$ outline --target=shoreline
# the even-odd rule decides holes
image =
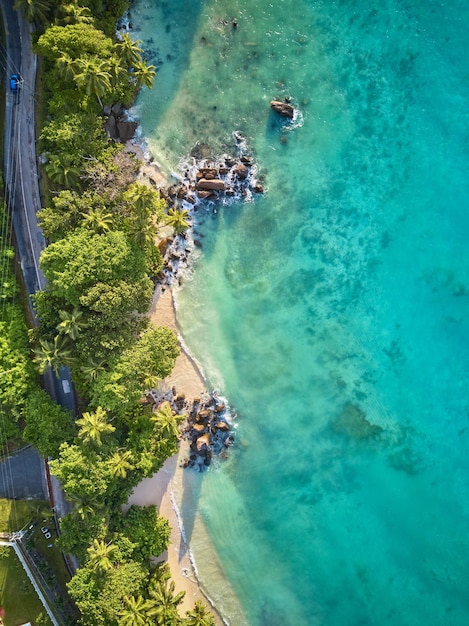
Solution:
[[[170,543],[167,551],[158,558],[168,563],[175,586],[175,593],[185,590],[185,595],[179,607],[181,613],[192,610],[197,599],[205,604],[213,614],[216,626],[225,626],[229,623],[225,620],[209,596],[204,591],[200,583],[190,547],[186,541],[180,512],[183,495],[178,486],[182,484],[182,475],[185,471],[182,466],[182,460],[187,457],[188,441],[181,440],[178,452],[166,460],[162,468],[150,478],[145,479],[134,489],[129,498],[127,505],[137,504],[141,506],[156,505],[160,514],[168,520],[171,528]],[[207,385],[198,365],[180,341],[181,351],[177,358],[172,373],[162,381],[161,387],[165,390],[175,388],[187,398],[196,397],[207,391]],[[173,293],[171,287],[159,287],[155,290],[149,314],[152,325],[170,327],[179,337]]]
[[[160,555],[158,560],[167,562],[175,585],[175,593],[185,590],[185,595],[179,607],[181,613],[192,610],[197,599],[206,605],[213,615],[216,626],[228,626],[229,622],[223,616],[216,604],[203,588],[199,578],[196,565],[190,546],[190,538],[187,542],[181,513],[184,502],[193,495],[187,470],[183,468],[183,462],[189,457],[189,441],[181,439],[178,452],[167,460],[158,472],[135,487],[128,500],[128,505],[135,504],[142,506],[153,504],[157,506],[159,514],[168,520],[171,528],[170,541],[167,551]],[[159,388],[164,392],[170,392],[174,388],[188,400],[210,393],[201,368],[186,346],[179,331],[173,287],[170,282],[156,285],[148,315],[152,325],[170,327],[178,338],[181,351],[177,358],[172,373],[160,383]],[[145,138],[137,137],[125,143],[125,150],[133,152],[141,163],[137,181],[159,191],[170,184],[169,180],[170,174],[151,156]],[[228,599],[229,613],[242,616],[243,612],[238,599],[225,576],[202,519],[195,511],[193,523],[197,526],[194,531],[204,548],[204,562],[210,563],[211,568],[216,572],[215,578],[223,583],[225,603]],[[192,487],[197,491],[195,483]],[[160,236],[165,236],[160,230]]]

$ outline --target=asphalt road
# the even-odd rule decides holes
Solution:
[[[45,286],[46,282],[39,265],[40,255],[46,244],[44,237],[37,223],[37,212],[41,207],[38,182],[35,137],[35,84],[37,60],[31,49],[31,26],[13,8],[14,0],[0,0],[0,4],[6,36],[5,48],[2,61],[6,91],[4,154],[3,175],[8,206],[11,211],[16,245],[27,291],[30,296]],[[43,493],[43,487],[39,488],[39,482],[34,482],[34,476],[44,484],[44,464],[37,453],[32,451],[23,458],[14,457],[5,462],[3,475],[7,475],[11,466],[15,495],[22,493]],[[65,408],[76,414],[76,404],[69,369],[60,367],[60,374],[58,378],[49,370],[44,377],[45,386],[52,398]],[[58,481],[52,476],[51,481],[54,502],[57,515],[61,517],[70,509],[69,504],[65,501]],[[16,94],[9,89],[9,78],[12,73],[20,74],[22,81]],[[30,298],[31,311],[34,315]],[[33,469],[27,470],[28,464]]]
[[[47,491],[44,472],[43,461],[36,450],[32,447],[28,447],[0,462],[0,497],[11,499],[47,499]]]

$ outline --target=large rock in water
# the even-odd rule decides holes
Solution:
[[[270,103],[270,107],[280,115],[292,119],[294,116],[294,108],[290,103],[280,101],[272,100]]]
[[[219,179],[213,179],[207,180],[209,179],[201,178],[197,183],[197,188],[202,190],[206,190],[223,191],[225,188],[225,184],[223,180]]]
[[[233,169],[234,174],[236,174],[240,180],[244,180],[247,178],[249,171],[246,165],[245,164],[240,162]]]

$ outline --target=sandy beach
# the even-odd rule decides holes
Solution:
[[[182,441],[179,452],[167,460],[159,472],[150,478],[144,480],[134,489],[127,504],[137,504],[143,506],[154,504],[158,507],[160,514],[169,520],[171,528],[170,547],[162,556],[169,564],[176,592],[185,591],[185,596],[180,607],[182,613],[193,608],[196,600],[200,600],[210,607],[210,602],[199,586],[188,546],[182,534],[176,510],[181,504],[182,492],[176,488],[182,483],[182,475],[185,470],[181,466],[181,460],[187,457],[187,442]],[[207,390],[205,381],[196,363],[183,349],[177,358],[173,372],[162,383],[163,389],[175,387],[179,393],[184,393],[188,400],[200,395]],[[155,326],[167,326],[178,333],[173,297],[170,287],[163,291],[156,289],[149,317]],[[226,623],[216,611],[215,607],[211,606],[217,625],[221,626]]]

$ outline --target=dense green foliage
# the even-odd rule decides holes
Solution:
[[[38,377],[31,362],[27,331],[22,308],[19,302],[19,286],[14,271],[14,251],[10,244],[11,234],[11,222],[2,207],[0,211],[1,230],[0,235],[0,417],[2,429],[2,436],[7,439],[13,439],[19,436],[19,422],[23,414],[26,402],[30,395],[40,390]]]

